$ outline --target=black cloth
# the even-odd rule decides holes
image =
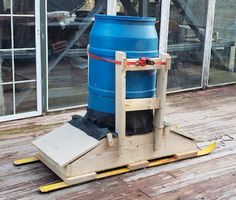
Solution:
[[[114,137],[117,137],[117,133],[115,133],[115,116],[114,114],[106,113],[101,112],[90,109],[87,109],[87,113],[86,113],[85,117],[84,117],[77,115],[73,115],[72,120],[68,122],[73,126],[80,129],[86,133],[90,136],[98,140],[105,138],[108,133],[112,133]],[[126,135],[130,135],[129,136],[133,135],[144,134],[153,131],[153,111],[151,110],[146,110],[142,111],[137,111],[127,112],[126,117]]]
[[[106,137],[107,134],[111,132],[110,131],[108,128],[103,128],[99,127],[95,124],[93,123],[89,120],[84,117],[77,115],[73,115],[71,121],[69,121],[70,124],[75,127],[78,128],[86,133],[90,136],[98,140],[100,140]],[[114,134],[113,132],[113,136],[116,136],[115,132]]]
[[[126,115],[126,135],[135,135],[147,133],[153,131],[153,111],[151,110],[146,110],[142,111],[135,111],[127,112]],[[85,117],[88,120],[92,122],[98,126],[102,128],[107,128],[112,132],[116,131],[115,130],[115,115],[113,114],[96,111],[88,108]]]

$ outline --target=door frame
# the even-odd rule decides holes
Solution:
[[[38,116],[42,115],[42,89],[41,76],[42,78],[41,71],[41,43],[40,38],[41,40],[40,21],[40,0],[35,0],[35,41],[36,61],[36,92],[37,110],[35,111],[27,112],[16,114],[15,114],[0,116],[0,122],[8,121],[13,120],[26,118],[31,117]],[[13,19],[12,2],[14,0],[11,0],[11,14],[10,12],[11,20],[11,29],[13,29],[13,26],[12,17]],[[13,54],[13,50],[14,52],[13,46],[11,50]],[[15,82],[13,79],[13,84],[14,86]],[[15,106],[15,103],[13,103],[13,106]],[[14,39],[12,36],[12,40]],[[12,91],[15,92],[15,90]],[[14,59],[14,54],[13,57]]]

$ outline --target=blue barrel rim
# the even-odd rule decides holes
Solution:
[[[127,58],[136,58],[140,57],[140,54],[146,54],[145,58],[146,57],[152,58],[157,56],[155,55],[158,54],[158,50],[141,51],[132,51],[124,50],[120,50],[121,51],[126,53]],[[108,49],[97,48],[92,46],[89,46],[89,53],[94,53],[96,55],[112,57],[115,57],[116,51],[118,51],[118,50]]]
[[[129,21],[145,22],[156,22],[156,18],[152,17],[148,17],[132,16],[120,16],[110,15],[98,14],[94,14],[95,19],[101,19],[114,20]]]

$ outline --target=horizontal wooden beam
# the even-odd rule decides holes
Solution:
[[[159,55],[160,57],[147,58],[155,62],[162,62],[163,61],[161,57],[162,54],[167,54],[165,53],[160,53]],[[135,62],[139,59],[135,58],[131,58],[127,59],[127,62]]]
[[[139,99],[126,99],[125,102],[125,110],[128,111],[142,110],[157,109],[160,107],[160,102],[158,98],[143,98]]]
[[[166,66],[164,65],[149,65],[143,66],[131,65],[127,65],[125,68],[126,71],[143,71],[152,70],[156,70],[164,68],[166,68]]]

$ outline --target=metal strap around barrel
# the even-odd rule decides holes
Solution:
[[[93,59],[100,60],[108,62],[115,64],[121,65],[122,63],[123,62],[109,59],[99,56],[95,55],[96,54],[89,53],[89,57]],[[135,65],[137,64],[136,61],[131,61],[129,62],[125,63],[128,65]],[[164,65],[167,63],[165,62],[159,61],[154,63],[157,65]]]

